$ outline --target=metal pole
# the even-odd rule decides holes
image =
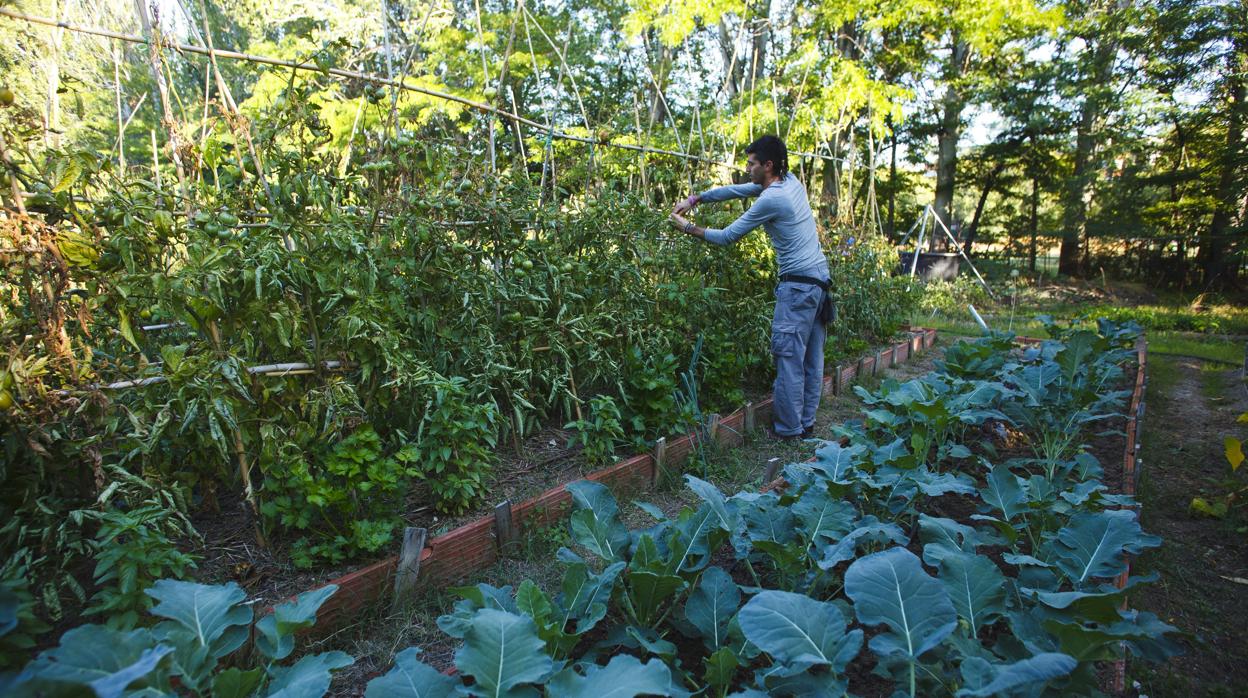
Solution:
[[[980,274],[975,266],[967,256],[961,246],[945,224],[941,220],[938,214],[933,210],[933,215],[949,239],[960,256],[965,260],[979,282],[983,287],[990,297],[995,298],[995,295]]]

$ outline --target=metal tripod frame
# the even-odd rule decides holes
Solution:
[[[955,237],[937,214],[932,205],[928,204],[924,208],[922,213],[900,242],[899,246],[904,247],[916,228],[920,229],[919,234],[912,258],[908,275],[913,279],[915,275],[920,252],[923,248],[925,241],[930,243],[927,237],[929,219],[933,220],[938,224],[962,259],[966,261],[980,284],[991,297],[995,298],[995,295]],[[936,227],[932,225],[933,235]]]

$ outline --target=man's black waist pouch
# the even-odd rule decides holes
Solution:
[[[831,299],[830,282],[818,278],[792,274],[784,274],[779,277],[781,282],[804,283],[817,286],[824,291],[823,297],[816,318],[822,324],[827,325],[834,321],[837,315],[835,302]]]

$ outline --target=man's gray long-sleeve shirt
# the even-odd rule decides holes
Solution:
[[[830,278],[828,264],[820,245],[813,215],[804,186],[794,175],[786,174],[782,179],[773,183],[765,189],[757,184],[730,185],[711,189],[699,195],[702,203],[718,202],[738,198],[757,196],[757,201],[740,217],[725,229],[705,229],[705,240],[718,245],[731,244],[761,225],[766,231],[777,256],[780,274],[797,274],[826,280]]]

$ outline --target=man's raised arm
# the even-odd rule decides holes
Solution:
[[[728,185],[714,188],[700,194],[692,195],[675,206],[674,212],[682,215],[693,209],[698,203],[715,203],[734,199],[758,196],[764,188],[760,184],[746,183],[744,184]]]

